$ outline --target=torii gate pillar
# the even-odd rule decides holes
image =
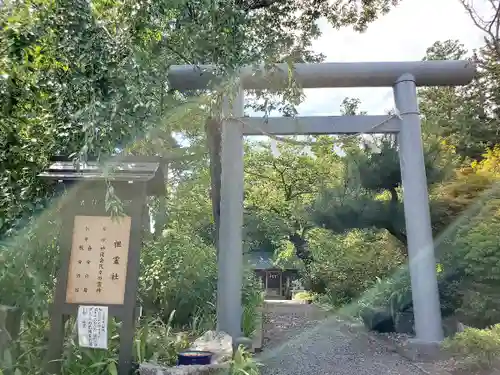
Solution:
[[[404,74],[396,82],[394,86],[394,93],[395,103],[401,117],[401,125],[398,139],[403,191],[404,212],[408,245],[409,267],[411,278],[412,293],[415,328],[417,339],[426,342],[440,342],[443,338],[443,333],[436,270],[433,239],[431,224],[428,192],[422,139],[421,134],[421,124],[418,106],[416,85],[414,76],[410,74]]]

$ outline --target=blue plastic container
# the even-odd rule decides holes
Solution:
[[[213,354],[212,352],[204,351],[188,350],[178,354],[178,366],[189,365],[210,365]]]

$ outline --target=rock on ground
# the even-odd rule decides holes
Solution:
[[[213,353],[212,364],[217,364],[226,362],[231,359],[233,349],[232,346],[232,338],[227,334],[223,332],[207,331],[205,334],[194,341],[190,348],[191,350],[206,351]]]
[[[256,359],[264,365],[261,369],[263,375],[419,375],[424,374],[421,370],[405,358],[396,353],[392,352],[373,337],[363,331],[350,329],[336,318],[321,311],[316,306],[272,301],[266,305],[265,343],[264,350]]]

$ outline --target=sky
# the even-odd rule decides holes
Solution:
[[[368,30],[363,33],[355,32],[347,28],[339,30],[334,30],[325,22],[320,23],[323,35],[313,43],[313,49],[326,55],[326,61],[331,62],[392,61],[410,61],[421,60],[424,56],[427,48],[437,40],[458,39],[470,50],[478,47],[482,42],[481,32],[475,27],[458,0],[402,0],[402,4],[393,9],[390,13],[369,25]],[[357,97],[361,100],[361,110],[366,110],[370,114],[385,114],[386,110],[393,109],[392,92],[390,88],[350,88],[348,89],[320,89],[306,90],[306,99],[299,107],[299,115],[307,116],[316,115],[338,115],[341,102],[346,96]],[[478,7],[483,5],[485,0],[474,0]]]
[[[326,57],[325,61],[332,62],[420,61],[425,55],[426,51],[434,42],[458,39],[470,52],[484,43],[482,34],[475,26],[458,0],[401,0],[401,4],[369,25],[364,33],[355,32],[350,28],[334,29],[324,21],[320,21],[322,36],[313,42],[314,51],[323,53]],[[394,107],[391,88],[338,88],[334,89],[305,89],[306,99],[298,108],[299,116],[318,116],[339,115],[341,102],[346,97],[355,97],[361,100],[360,110],[374,115],[385,114]],[[471,0],[481,14],[486,10],[486,0]],[[247,109],[248,115],[255,116],[263,115]],[[267,138],[258,136],[259,140]],[[280,113],[272,113],[274,117]]]

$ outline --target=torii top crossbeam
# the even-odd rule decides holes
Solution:
[[[428,61],[390,62],[325,63],[298,63],[293,65],[295,81],[303,88],[373,87],[389,87],[394,85],[398,78],[404,74],[411,74],[415,79],[416,86],[455,86],[468,84],[475,75],[475,64],[468,60],[430,60]],[[194,66],[190,65],[172,65],[168,73],[168,77],[172,88],[183,90],[204,89],[211,81],[214,82],[214,67],[209,65]],[[288,64],[277,64],[277,69],[267,70],[261,69],[262,73],[256,73],[256,67],[245,67],[241,69],[240,74],[243,89],[257,89],[278,88],[288,81]]]

